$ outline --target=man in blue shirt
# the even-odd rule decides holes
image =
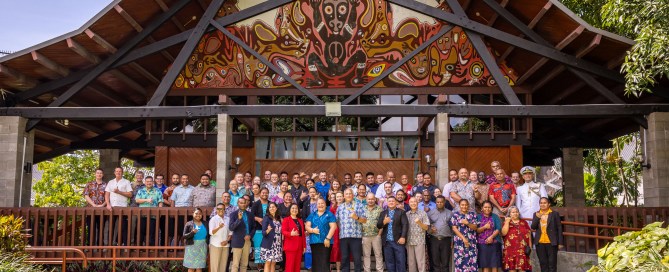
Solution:
[[[367,172],[366,174],[367,188],[368,190],[366,191],[374,193],[377,191],[379,184],[376,184],[375,179],[375,174],[372,172]]]
[[[248,204],[246,198],[240,198],[237,204],[239,208],[237,212],[230,215],[230,223],[229,228],[232,232],[232,236],[230,244],[233,253],[232,270],[230,271],[239,271],[246,272],[247,270],[249,253],[251,245],[251,236],[255,231],[255,225],[252,214],[246,210]]]
[[[394,197],[391,196],[387,198],[388,209],[384,211],[379,215],[379,219],[377,223],[377,228],[383,229],[381,236],[385,250],[384,251],[384,258],[388,272],[406,272],[406,254],[405,245],[408,232],[408,219],[405,212],[401,209],[397,208],[398,202]]]
[[[331,184],[327,181],[327,175],[326,171],[320,171],[319,176],[319,180],[315,183],[315,187],[318,192],[321,196],[322,197],[327,200],[328,198],[328,193],[330,189]]]

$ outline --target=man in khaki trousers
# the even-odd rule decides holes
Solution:
[[[228,229],[229,219],[225,217],[225,207],[222,203],[218,203],[216,207],[216,214],[209,222],[210,242],[209,246],[210,258],[210,272],[227,272],[229,251],[229,242],[231,238],[231,234]]]
[[[382,243],[379,230],[377,227],[377,222],[382,209],[376,203],[376,196],[371,192],[367,194],[366,202],[367,200],[367,206],[365,209],[367,220],[363,225],[363,236],[362,240],[363,246],[363,270],[366,272],[371,272],[371,254],[373,249],[375,257],[376,272],[384,272],[384,263],[383,258]]]
[[[239,271],[246,272],[247,270],[252,233],[255,233],[255,223],[253,215],[248,211],[246,209],[248,204],[246,199],[240,198],[238,201],[238,211],[230,214],[230,221],[229,230],[233,233],[230,242],[232,249],[233,258],[231,271],[235,272]]]

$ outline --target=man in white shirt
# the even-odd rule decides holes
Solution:
[[[535,181],[535,169],[530,166],[526,166],[521,169],[522,178],[525,182],[524,184],[516,188],[516,204],[520,211],[520,216],[530,221],[533,217],[533,214],[540,209],[539,204],[541,197],[547,197],[547,193],[544,184]]]
[[[227,271],[229,252],[229,242],[232,236],[229,230],[229,217],[225,215],[226,206],[222,203],[218,203],[216,207],[216,215],[211,218],[209,222],[209,227],[210,241],[209,248],[210,252],[211,270],[212,272]]]
[[[114,171],[115,178],[109,181],[105,189],[105,198],[107,202],[107,210],[112,211],[113,207],[128,207],[129,199],[133,194],[132,186],[129,181],[123,178],[123,168],[117,166]],[[122,221],[121,234],[122,239],[127,238],[128,217],[123,217]],[[117,229],[116,222],[118,217],[114,216],[112,221],[113,229]],[[116,241],[118,233],[114,231],[114,236],[112,240]],[[119,244],[126,245],[125,241],[121,241]]]
[[[456,207],[454,201],[451,196],[450,191],[451,193],[451,188],[456,181],[458,181],[458,173],[459,172],[454,169],[453,169],[449,171],[449,180],[445,185],[443,188],[442,193],[446,199],[447,200],[448,200],[451,205],[451,207]]]
[[[398,183],[396,182],[394,174],[392,171],[387,171],[385,179],[385,181],[382,181],[383,180],[383,176],[378,174],[377,179],[377,183],[379,183],[379,185],[376,190],[375,194],[377,198],[386,198],[386,193],[384,187],[385,184],[388,183],[392,184],[392,190],[393,194],[402,189],[402,186]],[[380,176],[382,182],[379,182],[379,178]]]

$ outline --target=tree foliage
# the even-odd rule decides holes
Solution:
[[[38,163],[38,170],[43,172],[41,179],[35,182],[32,189],[35,193],[35,200],[34,205],[37,207],[80,207],[86,204],[83,194],[83,190],[87,182],[94,180],[95,176],[95,171],[99,166],[99,152],[96,150],[79,150],[74,152],[59,156],[47,161]],[[121,162],[121,166],[124,170],[124,179],[133,180],[135,171],[139,170],[143,171],[146,175],[153,175],[153,168],[136,168],[133,161],[122,157]]]
[[[638,159],[641,152],[640,148],[639,133],[632,133],[612,140],[613,147],[608,149],[589,149],[588,154],[584,159],[584,166],[586,172],[584,176],[586,199],[587,206],[605,206],[609,207],[618,205],[618,196],[622,196],[622,206],[638,205],[638,188],[641,178],[641,164]],[[623,154],[626,147],[632,151],[627,154]]]
[[[627,95],[640,96],[644,93],[652,93],[652,89],[662,77],[669,77],[669,26],[669,1],[665,0],[561,0],[565,5],[593,26],[602,28],[633,39],[635,43],[628,53],[621,68],[625,75],[626,82],[625,91]]]

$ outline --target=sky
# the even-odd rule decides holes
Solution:
[[[110,3],[113,1],[109,0],[2,0],[0,3],[0,51],[18,51],[40,43],[69,32],[79,28]]]

